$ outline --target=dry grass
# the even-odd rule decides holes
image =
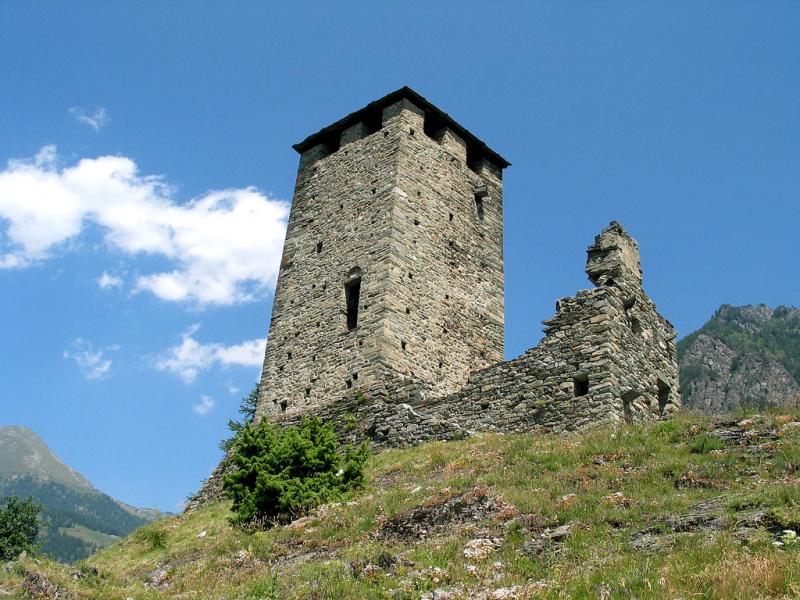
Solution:
[[[762,598],[797,598],[800,594],[800,590],[791,582],[789,565],[785,554],[777,555],[767,556],[735,556],[722,561],[711,568],[707,567],[698,578],[701,586],[710,588],[712,598],[722,600],[752,600]]]

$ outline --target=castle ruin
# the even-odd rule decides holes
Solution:
[[[380,445],[406,445],[427,439],[459,437],[471,431],[569,430],[602,421],[619,422],[656,418],[680,406],[674,330],[643,290],[638,244],[614,221],[589,246],[586,272],[595,287],[556,301],[556,315],[545,322],[545,336],[539,345],[513,360],[504,361],[503,170],[510,164],[453,119],[406,86],[345,117],[294,146],[301,157],[276,290],[261,381],[257,417],[287,424],[306,414],[355,423],[353,435]]]

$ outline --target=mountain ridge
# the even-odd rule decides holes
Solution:
[[[677,350],[681,380],[681,396],[685,407],[715,414],[731,412],[743,407],[767,407],[795,405],[800,401],[800,308],[783,305],[773,308],[764,304],[737,306],[722,304],[704,326],[677,342]]]
[[[0,496],[32,496],[44,506],[43,514],[51,525],[40,533],[43,551],[51,557],[67,562],[82,559],[145,524],[164,516],[155,509],[134,507],[111,497],[94,487],[90,481],[55,455],[39,435],[29,428],[21,425],[0,426]]]

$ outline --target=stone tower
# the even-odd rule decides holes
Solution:
[[[260,388],[259,417],[310,412],[356,392],[400,403],[453,394],[466,383],[469,372],[503,360],[504,298],[502,172],[510,164],[453,119],[406,86],[341,119],[294,146],[301,156],[276,290]]]

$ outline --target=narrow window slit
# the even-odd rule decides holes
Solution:
[[[347,321],[347,326],[348,330],[352,330],[356,328],[358,323],[358,315],[361,285],[360,269],[351,270],[351,275],[345,286]]]
[[[482,222],[484,219],[484,206],[483,197],[475,193],[474,199],[478,218]]]

